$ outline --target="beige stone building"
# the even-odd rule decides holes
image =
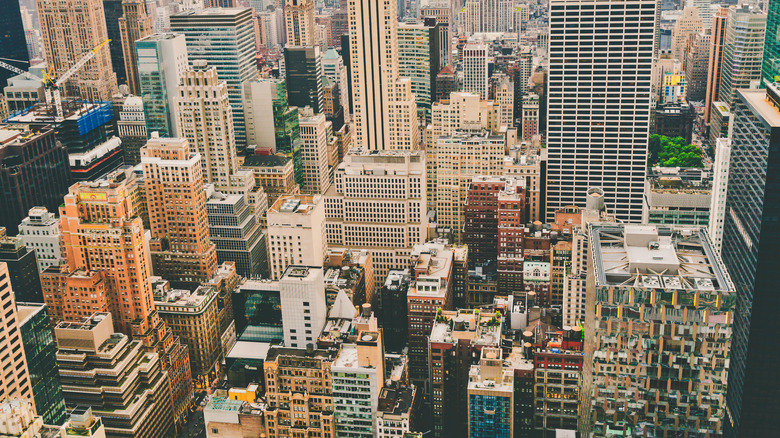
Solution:
[[[295,182],[294,167],[293,160],[281,154],[274,155],[250,155],[244,158],[240,169],[251,170],[254,178],[256,186],[262,187],[267,195],[269,206],[273,205],[280,195],[295,195],[300,193],[300,186]]]
[[[332,122],[327,120],[324,114],[314,114],[309,107],[300,110],[299,115],[301,150],[301,157],[303,172],[303,184],[301,191],[308,194],[324,194],[332,183],[333,169],[330,164],[329,145],[334,144]]]
[[[102,0],[64,0],[56,2],[45,0],[36,0],[41,33],[47,67],[53,69],[55,75],[62,75],[91,50],[108,39]],[[116,76],[113,71],[108,48],[104,47],[84,66],[67,81],[64,88],[64,94],[86,100],[108,101],[118,90]],[[113,44],[121,44],[118,40]]]
[[[3,316],[0,316],[0,327],[2,327],[3,337],[0,350],[5,352],[0,360],[0,366],[5,370],[10,370],[0,375],[0,399],[13,398],[28,400],[34,406],[34,402],[31,382],[29,374],[19,326],[19,319],[16,308],[14,293],[11,287],[10,276],[6,262],[0,262],[0,303],[3,309],[11,309],[5,311]]]
[[[144,174],[144,184],[152,238],[150,248],[154,273],[176,283],[197,283],[207,281],[212,277],[217,267],[216,246],[211,242],[208,225],[200,154],[191,151],[185,138],[160,139],[153,132],[151,140],[140,150]]]
[[[284,10],[286,26],[287,46],[313,46],[317,45],[317,37],[316,32],[317,28],[315,20],[315,4],[314,0],[284,0]]]
[[[147,15],[145,2],[142,0],[123,0],[122,5],[123,15],[119,19],[119,27],[121,39],[122,50],[125,66],[127,80],[130,94],[137,95],[141,95],[138,73],[137,57],[135,47],[135,41],[147,37],[153,33],[153,26],[152,19]],[[117,41],[111,43],[116,44],[121,43]]]
[[[268,438],[279,438],[292,436],[293,427],[303,433],[299,436],[329,438],[336,438],[336,429],[332,391],[331,367],[335,359],[332,353],[325,350],[312,350],[272,347],[268,352],[264,365],[266,388],[266,433]]]

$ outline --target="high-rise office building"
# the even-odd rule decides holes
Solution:
[[[495,86],[495,96],[494,98],[500,109],[500,119],[501,126],[505,126],[509,129],[513,128],[515,124],[514,116],[515,96],[515,90],[514,83],[506,76],[501,76],[498,80]]]
[[[206,209],[206,200],[203,194],[204,186],[200,154],[191,151],[187,140],[182,138],[161,139],[153,136],[141,150],[141,159],[143,167],[144,189],[151,234],[150,249],[153,270],[155,274],[175,283],[197,284],[210,280],[217,268],[216,246],[210,241]]]
[[[376,284],[383,285],[389,270],[406,268],[409,254],[413,247],[424,242],[427,234],[428,221],[426,213],[425,172],[425,159],[421,152],[403,151],[388,151],[376,152],[353,148],[335,171],[334,183],[324,198],[325,208],[327,240],[329,246],[356,249],[366,249],[370,252],[375,268]]]
[[[718,138],[715,144],[715,156],[713,159],[713,176],[708,228],[713,247],[720,253],[722,247],[723,237],[723,230],[725,218],[727,199],[728,182],[730,170],[731,144],[731,140],[727,138]]]
[[[246,197],[238,194],[227,194],[214,190],[213,186],[207,186],[206,190],[207,198],[206,206],[209,224],[209,232],[211,241],[216,245],[217,260],[220,264],[229,261],[235,262],[235,268],[239,275],[248,278],[254,278],[259,276],[268,277],[267,255],[266,240],[267,236],[251,206],[247,201]]]
[[[61,264],[63,259],[58,219],[54,213],[50,212],[44,207],[34,207],[29,211],[29,215],[22,222],[19,226],[19,232],[18,237],[23,240],[26,246],[35,251],[38,269],[41,273],[50,266],[57,266]]]
[[[222,354],[222,347],[218,308],[218,292],[213,286],[206,284],[199,286],[194,290],[178,289],[172,288],[168,280],[160,279],[154,283],[154,294],[155,306],[161,318],[181,340],[183,344],[187,345],[190,357],[191,369],[196,385],[202,388],[208,387],[216,376]]]
[[[417,106],[418,116],[422,127],[430,122],[432,99],[436,92],[436,76],[440,70],[440,25],[434,23],[433,25],[419,24],[398,24],[398,47],[399,75],[412,79],[412,88]]]
[[[197,60],[192,67],[186,70],[182,76],[178,91],[178,113],[181,136],[187,139],[192,150],[200,154],[204,182],[213,183],[220,186],[230,186],[230,176],[234,174],[238,167],[236,156],[236,141],[234,135],[234,121],[229,94],[229,83],[218,78],[218,69],[206,65],[205,61]]]
[[[107,38],[111,40],[108,48],[113,70],[117,76],[117,80],[120,85],[127,82],[122,41],[119,26],[119,18],[123,16],[122,0],[102,0],[107,33]]]
[[[309,106],[317,113],[323,112],[324,103],[323,84],[323,70],[321,53],[319,45],[309,47],[285,47],[284,55],[287,91],[289,105],[301,108]]]
[[[507,33],[510,32],[519,32],[520,29],[515,28],[515,12],[516,6],[515,2],[508,0],[467,0],[459,4],[463,4],[462,15],[464,19],[461,24],[464,28],[466,34],[497,32]]]
[[[62,2],[51,2],[43,0],[36,0],[46,60],[47,65],[60,77],[87,53],[108,39],[102,0],[66,0]],[[109,100],[117,91],[117,79],[112,67],[109,50],[104,49],[97,52],[94,57],[68,80],[64,87],[65,94],[89,101]],[[74,25],[78,28],[78,32],[73,32]]]
[[[226,82],[230,102],[237,146],[244,149],[247,145],[242,98],[242,83],[256,79],[258,75],[255,56],[255,29],[252,8],[210,8],[190,10],[170,16],[171,31],[185,36],[190,60],[206,60],[209,66],[215,67],[220,81]]]
[[[689,36],[696,35],[704,31],[703,23],[697,7],[693,6],[685,6],[683,10],[682,15],[678,17],[672,30],[671,41],[671,51],[674,58],[683,62],[687,56],[687,51],[689,47]]]
[[[294,348],[306,348],[310,345],[316,345],[316,341],[325,324],[327,313],[327,306],[325,293],[324,272],[323,268],[319,266],[307,266],[291,264],[285,270],[279,281],[284,339],[284,345]]]
[[[468,43],[463,49],[462,61],[463,63],[463,91],[476,93],[483,99],[489,99],[488,88],[488,62],[489,58],[488,45],[483,43]]]
[[[581,203],[585,189],[592,186],[603,187],[607,194],[607,204],[620,220],[640,220],[647,156],[647,140],[650,128],[652,63],[656,41],[658,5],[654,0],[623,0],[610,3],[608,14],[600,0],[550,0],[550,68],[548,80],[547,113],[547,148],[548,152],[546,218],[551,221],[559,208]],[[588,27],[580,27],[580,23],[590,23],[597,12],[600,18],[599,33]],[[565,60],[580,59],[577,69],[571,69]],[[630,87],[604,87],[605,83],[615,84],[632,83]],[[621,45],[625,39],[632,41],[630,49]],[[571,107],[573,101],[582,102],[584,106]]]
[[[55,136],[54,129],[49,125],[37,124],[0,126],[0,200],[0,226],[4,226],[12,234],[16,234],[20,223],[26,216],[30,208],[43,205],[51,211],[56,211],[72,180],[67,148]]]
[[[758,84],[762,76],[762,67],[763,51],[767,21],[767,15],[756,12],[748,6],[729,8],[725,32],[719,96],[718,100],[726,104],[730,107],[737,98],[737,89],[751,88],[751,83]]]
[[[711,107],[712,103],[719,100],[720,94],[720,86],[722,67],[723,51],[725,40],[727,18],[728,16],[728,8],[724,7],[719,7],[712,19],[712,26],[710,32],[710,40],[709,59],[708,63],[704,113],[704,122],[709,124]]]
[[[65,405],[56,359],[57,348],[54,340],[54,335],[46,305],[41,303],[29,303],[17,302],[17,311],[19,322],[19,328],[27,360],[28,370],[31,377],[33,397],[35,401],[36,410],[47,425],[60,425],[65,421],[66,417]]]
[[[158,354],[144,350],[142,342],[130,339],[127,335],[113,332],[112,313],[96,312],[89,317],[75,322],[61,322],[54,329],[58,348],[57,359],[66,405],[72,409],[79,405],[88,405],[117,436],[128,435],[160,438],[173,436],[174,418],[171,403],[171,389],[168,382],[168,372],[164,370]],[[132,391],[117,391],[123,384],[136,389]]]
[[[780,381],[769,377],[773,372],[764,366],[771,363],[778,354],[776,350],[762,348],[767,331],[776,322],[777,316],[774,310],[780,304],[778,295],[774,293],[776,281],[773,271],[780,269],[778,258],[773,256],[780,244],[779,237],[773,228],[773,217],[780,214],[780,189],[774,179],[777,174],[777,154],[780,136],[780,92],[774,84],[767,84],[767,90],[739,90],[732,110],[733,124],[725,217],[723,226],[722,257],[737,293],[726,400],[725,437],[769,436],[773,434],[773,416],[778,400],[769,395],[779,390]]]
[[[719,256],[712,247],[705,228],[696,229],[635,224],[591,223],[589,227],[590,258],[587,276],[586,312],[584,319],[585,358],[583,364],[579,429],[581,433],[608,434],[627,434],[641,428],[646,435],[680,434],[690,430],[701,430],[712,435],[721,435],[727,418],[723,403],[727,373],[730,379],[735,354],[730,354],[732,323],[735,316],[735,290]],[[669,408],[668,400],[685,401]],[[620,372],[629,368],[634,369],[629,373]]]
[[[772,83],[780,81],[780,39],[780,28],[780,2],[774,1],[767,1],[765,8],[767,14],[766,37],[764,41],[762,72],[762,81]]]
[[[703,101],[706,95],[708,70],[709,52],[711,44],[711,35],[707,32],[703,32],[691,37],[692,41],[689,45],[687,53],[687,59],[685,63],[685,71],[686,81],[688,85],[687,94],[688,101]]]
[[[24,347],[19,325],[19,316],[16,310],[15,300],[6,263],[0,261],[0,304],[4,309],[8,309],[0,319],[0,326],[5,335],[2,341],[2,348],[6,353],[0,359],[0,365],[5,369],[13,371],[4,373],[0,378],[0,398],[4,399],[8,397],[26,399],[34,403],[34,396]]]
[[[381,331],[374,331],[362,330],[357,335],[357,340],[355,344],[344,344],[340,349],[331,367],[331,372],[333,384],[333,401],[337,436],[350,437],[359,437],[376,436],[377,432],[374,417],[378,409],[379,394],[385,383],[385,355],[383,340]]]
[[[287,46],[292,47],[299,46],[312,47],[317,45],[315,16],[314,12],[315,8],[315,4],[314,0],[285,0],[284,5],[284,9],[287,38]]]
[[[140,94],[143,100],[147,135],[156,131],[162,137],[173,137],[181,135],[178,126],[178,108],[176,103],[178,94],[179,79],[187,68],[188,62],[187,48],[184,36],[170,33],[150,35],[135,42],[140,88]]]
[[[501,135],[494,135],[488,131],[455,131],[451,135],[439,137],[436,143],[437,160],[436,165],[436,198],[437,226],[450,231],[455,242],[461,243],[465,220],[465,206],[470,183],[475,176],[497,176],[503,174],[506,139]]]
[[[7,60],[17,60],[26,63],[29,59],[22,17],[19,3],[15,0],[3,0],[0,3],[0,9],[3,13],[0,17],[0,29],[4,29],[0,37],[0,58],[22,69],[28,69],[23,64]],[[16,74],[5,69],[0,69],[0,91],[7,85],[7,80]]]
[[[6,234],[6,229],[0,226],[0,261],[7,264],[9,276],[16,300],[20,301],[37,302],[43,302],[41,284],[38,272],[35,253],[33,249],[26,246],[24,240],[17,236],[13,237]]]
[[[119,19],[119,25],[122,49],[126,73],[127,83],[131,94],[139,95],[141,92],[138,75],[138,66],[136,54],[135,41],[143,38],[153,33],[152,19],[146,14],[146,2],[143,0],[122,0],[123,15]]]
[[[349,57],[351,65],[349,72],[351,79],[351,92],[355,123],[355,146],[371,150],[394,149],[419,149],[419,133],[416,106],[411,86],[411,80],[407,78],[399,79],[398,51],[386,49],[398,47],[397,26],[398,28],[397,5],[394,0],[377,5],[373,0],[348,0],[349,22]]]
[[[117,134],[122,143],[123,156],[125,165],[134,166],[140,164],[141,160],[140,155],[140,149],[146,144],[147,136],[146,117],[145,119],[143,99],[139,96],[130,95],[119,99],[119,110],[117,120]]]
[[[280,279],[289,265],[313,266],[322,266],[327,246],[325,236],[325,209],[322,196],[288,195],[279,197],[273,206],[269,208],[267,216],[268,232],[269,265],[272,279]]]

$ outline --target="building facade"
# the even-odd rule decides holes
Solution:
[[[275,203],[268,209],[268,234],[269,264],[272,279],[280,279],[289,265],[314,266],[323,266],[327,245],[326,241],[325,208],[322,196],[291,195],[279,197]]]

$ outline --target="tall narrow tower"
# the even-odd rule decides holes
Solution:
[[[311,47],[317,45],[315,14],[315,6],[313,0],[285,0],[284,9],[286,25],[287,46],[300,46]]]
[[[205,60],[194,60],[193,67],[184,72],[179,87],[178,113],[181,136],[187,139],[192,149],[200,154],[204,181],[222,186],[230,186],[230,176],[238,169],[232,111],[229,100],[227,83],[218,79],[216,67],[207,67]]]
[[[555,211],[565,206],[581,204],[588,187],[603,187],[607,195],[607,204],[619,219],[637,221],[641,219],[651,107],[651,84],[653,56],[657,23],[658,3],[654,0],[550,0],[550,22],[547,136],[548,140],[547,219],[552,220]]]
[[[182,138],[163,139],[158,138],[154,137],[140,150],[144,173],[144,185],[152,240],[150,244],[151,255],[155,274],[176,283],[187,283],[196,284],[209,281],[217,270],[216,246],[210,240],[206,210],[206,200],[203,190],[203,178],[200,154],[191,152],[187,140]]]
[[[397,30],[398,26],[397,5],[395,1],[378,2],[374,0],[348,0],[349,20],[349,40],[352,88],[355,120],[356,146],[372,150],[393,149],[417,149],[419,145],[419,131],[416,120],[416,106],[412,92],[410,79],[398,79],[399,66],[397,50],[398,44]],[[400,129],[409,126],[409,130]]]
[[[61,75],[69,69],[89,51],[103,42],[108,38],[102,0],[64,0],[55,2],[46,0],[36,0],[47,66],[54,69],[56,75]],[[112,68],[109,50],[102,49],[66,82],[65,93],[86,100],[109,100],[117,91],[117,80]],[[121,44],[118,40],[112,44]]]
[[[140,90],[137,60],[134,42],[153,33],[152,19],[146,15],[145,2],[142,0],[122,0],[123,15],[119,19],[119,24],[121,39],[122,50],[124,59],[127,81],[131,94],[140,95]]]

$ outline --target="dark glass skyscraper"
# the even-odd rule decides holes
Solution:
[[[123,84],[127,82],[125,66],[119,23],[119,18],[123,15],[122,0],[102,0],[106,25],[107,35],[111,41],[109,44],[110,56],[113,70],[116,74],[118,83]]]
[[[287,89],[289,105],[300,107],[311,106],[315,113],[321,113],[323,109],[324,92],[322,83],[324,74],[319,47],[288,47],[284,50]]]
[[[0,0],[0,35],[0,58],[18,60],[23,62],[9,62],[17,67],[26,70],[28,67],[24,62],[29,61],[25,37],[20,8],[18,0]],[[5,69],[0,69],[0,92],[7,84],[7,79],[17,74]]]
[[[767,17],[762,70],[762,82],[780,82],[780,0],[769,0],[767,8]]]
[[[17,310],[19,317],[19,324],[33,390],[33,395],[38,415],[42,416],[45,425],[60,425],[66,420],[66,414],[64,398],[59,379],[59,374],[56,359],[57,348],[54,339],[46,304],[17,302]]]
[[[736,305],[728,379],[724,437],[761,437],[776,436],[776,414],[780,408],[780,383],[775,366],[780,360],[780,351],[776,347],[774,332],[777,326],[777,314],[780,304],[776,275],[780,270],[780,258],[776,255],[780,244],[780,116],[780,94],[775,86],[769,84],[766,90],[739,90],[732,110],[733,126],[731,157],[723,235],[722,258],[735,286]]]

